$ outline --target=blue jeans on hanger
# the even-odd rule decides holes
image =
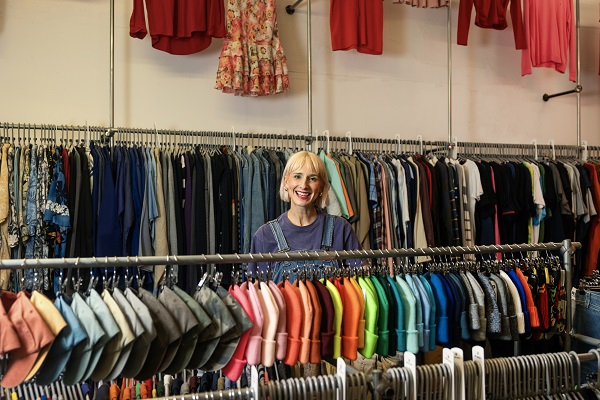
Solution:
[[[581,291],[577,290],[575,297],[575,312],[573,320],[573,332],[579,334],[584,335],[600,341],[600,292],[588,290]],[[597,371],[597,361],[594,361],[581,364],[582,382],[583,384],[586,375]],[[592,349],[592,346],[581,341],[573,341],[573,350],[579,353],[587,352]]]

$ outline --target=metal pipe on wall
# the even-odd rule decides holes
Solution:
[[[581,54],[580,47],[580,0],[576,0],[576,8],[575,12],[576,18],[576,27],[575,25],[576,33],[576,87],[581,89],[581,83],[580,79],[581,71],[581,65],[580,58]],[[576,96],[577,120],[577,146],[582,146],[581,131],[581,90],[576,92]]]
[[[115,37],[115,0],[110,0],[110,46],[109,73],[110,77],[109,90],[109,128],[114,128],[114,67],[115,49],[114,45]]]
[[[308,90],[307,96],[308,98],[308,130],[307,135],[312,136],[313,134],[313,127],[312,104],[312,29],[311,22],[312,24],[311,7],[311,0],[307,0],[307,68]],[[312,142],[311,145],[312,148]]]
[[[452,0],[448,0],[447,13],[447,47],[448,89],[448,142],[451,146],[453,137],[452,130],[452,26],[451,22],[452,16]]]

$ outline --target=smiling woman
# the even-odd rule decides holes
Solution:
[[[293,155],[288,161],[284,170],[280,187],[280,197],[285,201],[290,203],[290,209],[276,219],[265,224],[258,229],[252,240],[251,253],[268,252],[291,252],[311,250],[355,250],[360,248],[357,238],[349,223],[343,218],[327,214],[324,209],[327,205],[330,185],[323,161],[316,155],[310,152],[303,151]],[[248,273],[253,276],[258,272],[272,271],[274,282],[280,282],[283,278],[283,273],[286,272],[290,280],[294,281],[299,270],[306,268],[323,268],[333,262],[318,260],[305,265],[301,262],[253,263],[249,264]],[[351,261],[352,266],[360,263],[357,261]]]

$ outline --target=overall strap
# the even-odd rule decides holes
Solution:
[[[290,250],[289,246],[285,238],[280,225],[278,221],[276,220],[269,221],[268,224],[270,227],[277,242],[278,250],[280,252],[286,252]]]
[[[334,215],[326,214],[323,232],[321,245],[321,249],[327,251],[332,247],[333,241],[333,231],[335,219],[336,218]]]

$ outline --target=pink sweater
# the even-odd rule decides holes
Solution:
[[[522,75],[532,74],[532,67],[540,67],[553,68],[563,74],[569,64],[569,77],[570,81],[576,81],[576,36],[574,18],[573,5],[571,1],[559,0],[524,0],[525,31],[527,42],[527,49],[523,50],[521,63]]]

